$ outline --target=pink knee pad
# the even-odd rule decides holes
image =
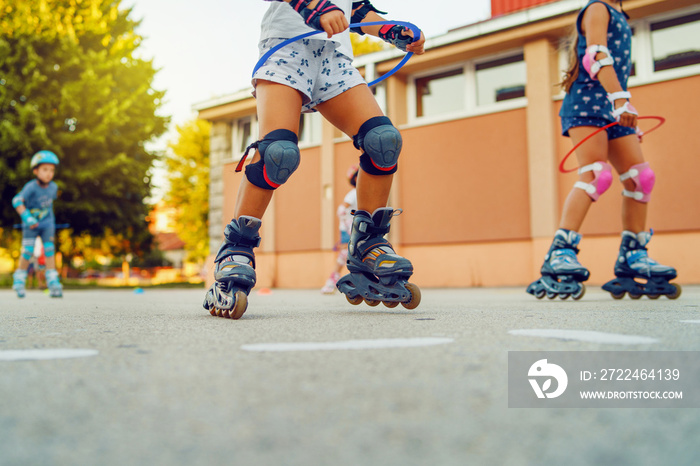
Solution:
[[[631,178],[635,184],[635,190],[633,191],[623,190],[623,195],[642,203],[646,203],[649,202],[653,188],[655,184],[655,173],[649,166],[649,162],[646,162],[632,166],[626,173],[620,175],[620,180],[624,181]]]
[[[612,166],[606,162],[599,162],[601,161],[579,168],[578,173],[581,174],[592,170],[595,179],[590,183],[579,181],[575,183],[574,187],[584,190],[594,202],[606,191],[610,188],[613,179],[612,174]]]

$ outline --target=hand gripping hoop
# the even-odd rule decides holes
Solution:
[[[600,128],[599,128],[586,137],[573,147],[564,157],[559,165],[559,171],[562,173],[569,173],[578,170],[579,166],[571,169],[565,169],[564,166],[568,158],[572,154],[588,140],[599,133],[615,125],[620,123],[616,121]],[[644,135],[648,134],[657,129],[665,123],[665,118],[660,116],[640,116],[637,120],[650,119],[657,120],[658,122],[654,127],[642,133]]]
[[[254,75],[261,66],[276,52],[282,48],[294,42],[318,34],[325,33],[325,31],[311,31],[286,40],[272,48],[263,55],[256,64],[252,74]],[[419,28],[410,22],[396,21],[377,21],[374,22],[351,23],[348,28],[381,25],[399,25],[408,28],[413,32],[414,40],[421,37],[421,32]],[[368,86],[371,87],[386,79],[398,71],[412,56],[414,52],[408,52],[400,62],[391,70],[382,76],[369,83]]]

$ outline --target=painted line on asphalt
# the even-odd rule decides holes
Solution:
[[[700,320],[682,320],[679,322],[683,323],[698,324],[700,324]]]
[[[40,360],[62,359],[86,357],[94,356],[98,354],[98,350],[86,349],[28,349],[24,350],[6,350],[0,351],[0,361],[17,361]]]
[[[352,340],[329,342],[309,342],[249,344],[240,346],[242,350],[256,352],[279,352],[312,351],[347,350],[356,350],[377,349],[400,348],[432,346],[450,343],[455,340],[451,338],[399,338],[393,339]]]
[[[647,344],[656,343],[660,340],[650,337],[635,335],[628,335],[593,331],[577,330],[555,329],[518,329],[507,332],[512,335],[523,336],[528,336],[566,340],[580,341],[594,343],[611,344],[630,345]]]

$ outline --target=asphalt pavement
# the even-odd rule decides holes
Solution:
[[[581,301],[537,300],[520,289],[426,289],[418,309],[352,306],[341,295],[325,296],[314,290],[278,290],[251,293],[248,312],[238,322],[210,316],[201,306],[204,290],[67,290],[60,300],[31,289],[22,301],[9,290],[0,290],[0,465],[568,465],[700,465],[700,414],[696,408],[508,408],[508,351],[700,351],[700,286],[685,286],[680,299],[613,300],[608,293],[591,287]]]

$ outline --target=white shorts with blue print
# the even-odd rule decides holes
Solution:
[[[308,39],[301,39],[282,48],[273,54],[255,73],[252,80],[253,88],[259,79],[286,85],[297,90],[303,95],[302,112],[312,112],[318,104],[327,101],[360,84],[365,84],[365,80],[352,64],[352,60],[347,56],[336,51],[335,43],[331,41]],[[259,48],[261,56],[273,47],[286,39],[268,39],[261,42]]]

